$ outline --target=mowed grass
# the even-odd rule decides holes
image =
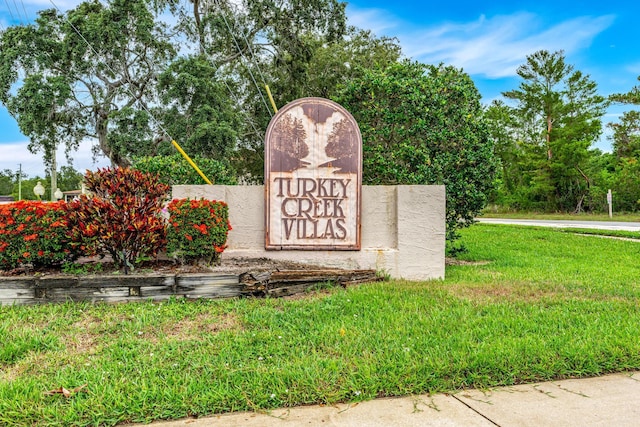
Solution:
[[[424,282],[392,281],[312,293],[301,299],[245,299],[108,305],[66,304],[32,307],[0,307],[0,425],[113,425],[123,422],[140,422],[242,410],[261,410],[294,405],[370,399],[375,397],[453,391],[471,387],[479,388],[640,369],[640,262],[640,242],[614,240],[535,228],[479,224],[462,233],[469,252],[447,268],[447,280]],[[86,384],[86,388],[68,397],[44,393],[62,387],[70,390]]]

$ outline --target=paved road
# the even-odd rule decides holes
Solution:
[[[559,228],[587,228],[609,230],[640,231],[640,222],[620,222],[598,221],[570,220],[531,220],[509,219],[487,218],[478,218],[477,221],[484,223],[505,224],[552,227]]]

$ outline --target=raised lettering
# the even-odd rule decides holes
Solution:
[[[329,179],[318,178],[318,197],[322,198],[329,197],[329,190],[325,185]]]
[[[287,198],[285,199],[284,199],[281,205],[281,211],[284,217],[296,217],[299,209],[297,209],[296,202],[297,199],[293,198]],[[291,203],[289,202],[293,202],[295,207],[291,208],[291,207],[287,208],[287,204]]]
[[[289,240],[290,238],[293,227],[296,222],[296,220],[294,219],[284,218],[282,219],[285,231],[285,239]]]
[[[346,179],[342,180],[342,179],[338,181],[342,186],[342,196],[343,198],[347,198],[347,188],[349,184],[351,181],[351,179]]]
[[[303,189],[301,197],[313,197],[313,192],[315,192],[317,187],[316,181],[314,179],[306,178],[302,178],[298,179],[298,187],[300,187],[300,181],[302,181],[302,185]]]
[[[334,209],[333,211],[334,217],[345,218],[345,215],[341,205],[344,200],[345,199],[334,199]]]
[[[327,222],[323,236],[325,238],[335,238],[333,226],[332,219],[328,219]]]
[[[345,220],[344,218],[340,218],[336,220],[336,226],[338,230],[336,234],[336,238],[342,240],[346,239],[347,235],[347,230],[345,226]]]
[[[278,184],[278,190],[277,197],[284,197],[283,188],[283,182],[285,179],[289,181],[291,180],[289,179],[280,177],[276,177],[275,179],[274,177],[274,183],[277,184]]]
[[[314,207],[314,204],[312,200],[307,198],[298,199],[298,217],[304,217],[310,220],[314,219],[311,214]]]

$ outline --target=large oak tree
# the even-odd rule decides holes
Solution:
[[[48,156],[58,144],[63,143],[71,150],[88,138],[96,141],[98,150],[110,159],[113,165],[128,166],[127,153],[119,142],[117,121],[136,112],[148,110],[153,96],[152,87],[158,74],[175,55],[175,48],[170,42],[164,26],[158,22],[149,1],[141,0],[110,0],[103,2],[94,0],[84,2],[63,15],[54,9],[42,11],[32,25],[9,27],[0,37],[0,99],[16,119],[22,132],[31,139],[30,149],[35,152],[41,150]],[[152,133],[143,131],[144,137],[150,137]]]

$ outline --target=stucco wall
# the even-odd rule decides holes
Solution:
[[[179,185],[173,187],[172,198],[202,198],[225,201],[229,207],[230,222],[233,228],[228,235],[228,246],[222,257],[267,258],[281,260],[289,260],[330,267],[357,269],[374,269],[388,273],[391,277],[418,280],[445,278],[445,186],[363,186],[361,224],[362,249],[358,251],[269,251],[265,249],[264,186]]]

